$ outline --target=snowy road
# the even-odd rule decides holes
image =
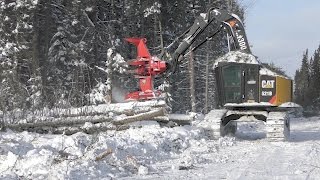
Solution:
[[[133,177],[124,179],[138,179],[142,178],[147,179],[282,179],[319,179],[320,175],[320,121],[317,117],[312,119],[293,119],[291,129],[291,137],[289,142],[268,142],[264,137],[265,135],[259,129],[259,125],[257,131],[248,131],[249,127],[245,127],[243,131],[237,134],[236,140],[228,139],[229,145],[221,146],[217,152],[205,154],[201,154],[200,158],[205,158],[207,163],[194,163],[193,167],[188,170],[178,170],[174,168],[167,168],[161,175],[157,174],[143,177]],[[173,161],[161,163],[162,169],[166,169],[162,166],[171,166],[178,162]]]

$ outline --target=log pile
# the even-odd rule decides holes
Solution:
[[[156,121],[163,125],[172,126],[189,124],[193,120],[194,116],[187,115],[167,114],[166,111],[166,104],[162,101],[151,101],[147,102],[123,103],[105,105],[101,105],[98,107],[86,107],[70,109],[64,109],[59,111],[56,109],[49,112],[45,118],[43,117],[37,119],[32,122],[28,122],[28,119],[18,123],[9,123],[3,119],[0,125],[0,129],[10,129],[16,131],[26,131],[42,133],[65,134],[70,135],[79,132],[84,132],[90,134],[98,132],[113,130],[124,130],[129,128],[131,123],[148,120]],[[88,113],[85,113],[85,109],[90,109]],[[39,117],[40,112],[36,112]]]

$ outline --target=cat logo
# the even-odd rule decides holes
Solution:
[[[262,88],[268,88],[269,89],[274,88],[274,86],[275,80],[262,80],[262,84],[261,82],[262,86]]]

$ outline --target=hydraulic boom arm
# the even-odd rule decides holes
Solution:
[[[192,49],[194,50],[208,40],[209,40],[220,31],[225,28],[229,34],[233,39],[233,47],[232,49],[241,51],[242,52],[251,54],[251,52],[245,32],[243,24],[239,17],[237,15],[228,13],[228,11],[224,10],[220,10],[211,8],[208,13],[204,13],[199,16],[195,21],[193,25],[189,29],[189,30],[184,33],[184,38],[172,55],[171,64],[173,73],[183,57],[187,50],[198,37],[211,25],[212,25],[214,29],[210,35],[206,37],[204,41],[194,48]]]

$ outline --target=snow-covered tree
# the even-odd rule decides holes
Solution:
[[[0,24],[1,78],[2,83],[0,88],[2,92],[0,96],[3,100],[1,106],[8,107],[4,102],[15,104],[6,109],[23,108],[38,108],[44,106],[80,106],[92,103],[88,95],[101,90],[103,86],[108,87],[103,95],[110,94],[110,89],[116,84],[129,91],[137,88],[137,82],[132,77],[121,73],[124,62],[118,63],[117,59],[125,60],[135,58],[136,54],[135,47],[122,40],[127,37],[144,37],[148,39],[148,44],[151,54],[156,55],[162,52],[162,46],[168,45],[191,25],[200,12],[206,12],[209,7],[225,8],[229,7],[234,12],[242,12],[236,1],[218,1],[208,0],[204,1],[192,0],[185,1],[171,0],[155,0],[147,1],[117,0],[109,1],[89,0],[85,1],[75,0],[6,0],[0,2],[0,16],[2,20]],[[197,111],[202,111],[204,107],[205,92],[203,88],[207,82],[207,105],[209,109],[213,108],[214,77],[211,69],[206,72],[206,67],[212,67],[212,60],[219,54],[223,53],[226,47],[226,43],[220,40],[226,35],[222,34],[217,41],[210,42],[207,47],[200,48],[194,52],[194,62],[196,105]],[[191,110],[190,99],[190,85],[188,71],[188,62],[186,59],[181,65],[180,70],[168,80],[165,86],[163,78],[156,79],[155,87],[166,87],[172,101],[173,111],[187,112]],[[107,57],[109,49],[113,52],[111,57]],[[171,52],[177,47],[173,47],[167,51]]]
[[[38,1],[34,0],[19,0],[15,1],[5,1],[1,2],[0,11],[0,15],[4,21],[0,22],[0,35],[2,40],[1,47],[1,65],[3,69],[2,73],[3,89],[6,89],[6,96],[12,96],[5,98],[10,104],[6,107],[10,109],[16,108],[27,107],[38,108],[41,103],[41,89],[42,85],[39,70],[39,64],[37,56],[36,29],[34,25],[36,21],[34,14],[37,10]]]

